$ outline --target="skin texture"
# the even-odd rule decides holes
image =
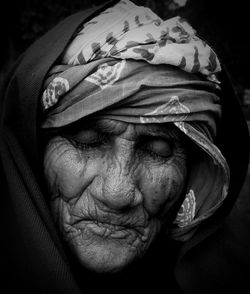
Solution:
[[[44,162],[44,170],[51,198],[51,209],[56,222],[63,237],[79,261],[87,268],[96,272],[115,272],[120,270],[137,258],[143,256],[154,239],[162,228],[166,229],[172,212],[179,202],[185,185],[187,170],[186,150],[178,130],[171,125],[153,124],[133,124],[107,119],[97,119],[99,120],[83,121],[75,126],[61,130],[49,139],[45,149]]]

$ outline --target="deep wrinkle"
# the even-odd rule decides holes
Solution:
[[[45,151],[44,162],[44,169],[49,191],[51,195],[51,209],[58,227],[66,242],[82,264],[92,270],[99,272],[111,272],[120,270],[137,258],[143,256],[154,239],[164,226],[167,216],[182,196],[186,178],[187,168],[186,148],[179,131],[171,124],[149,124],[145,125],[128,123],[107,119],[99,119],[95,121],[86,121],[71,128],[63,129],[49,140]]]

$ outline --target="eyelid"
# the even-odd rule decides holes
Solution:
[[[154,137],[150,136],[146,138],[141,142],[140,148],[145,152],[149,154],[154,158],[161,159],[167,159],[172,156],[173,152],[173,138],[170,138],[168,141],[166,138],[158,137]]]

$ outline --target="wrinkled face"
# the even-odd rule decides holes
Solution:
[[[73,252],[84,266],[97,272],[112,272],[120,270],[136,258],[144,254],[152,241],[165,223],[181,196],[186,177],[186,151],[177,129],[171,125],[153,124],[132,124],[106,119],[101,119],[94,121],[89,121],[76,127],[62,131],[50,139],[46,147],[44,159],[44,170],[51,196],[52,211],[61,233]]]

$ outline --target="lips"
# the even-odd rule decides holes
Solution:
[[[131,228],[129,229],[123,226],[114,225],[106,223],[93,221],[87,220],[80,221],[76,226],[77,229],[83,232],[85,231],[86,233],[86,229],[92,233],[92,234],[97,235],[103,238],[104,239],[110,238],[121,239],[126,238],[131,232],[135,232],[135,230]]]
[[[117,216],[113,218],[109,216],[94,218],[88,218],[84,217],[75,221],[72,226],[76,229],[84,233],[84,230],[86,233],[86,229],[94,234],[102,237],[103,238],[111,238],[120,239],[125,238],[129,235],[133,234],[140,235],[142,240],[146,241],[148,234],[149,229],[147,227],[147,223],[141,219],[136,222],[132,222],[131,219],[125,218],[126,219],[117,218]]]

